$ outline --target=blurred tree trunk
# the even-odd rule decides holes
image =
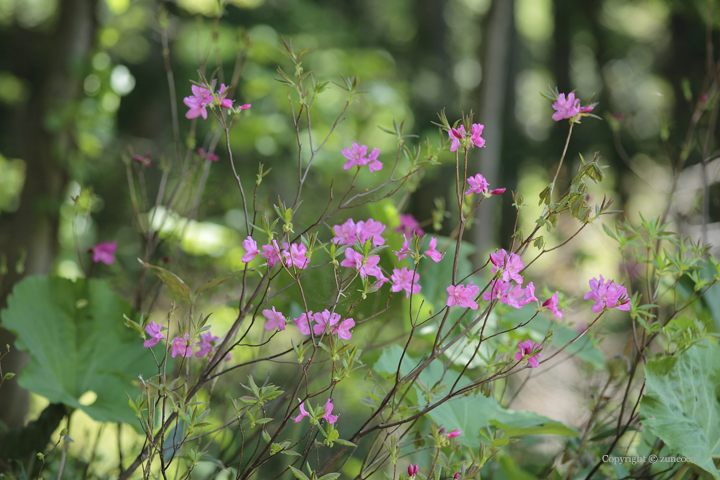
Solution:
[[[486,18],[487,26],[484,30],[482,45],[482,80],[479,90],[479,113],[475,121],[486,125],[482,135],[486,142],[486,147],[475,150],[476,168],[486,179],[492,188],[499,188],[501,149],[503,134],[502,128],[507,110],[507,88],[513,88],[513,84],[509,80],[509,54],[514,28],[514,0],[494,0]],[[473,229],[474,242],[477,249],[473,263],[476,268],[485,262],[487,250],[497,243],[497,213],[500,207],[499,202],[491,202],[479,209]]]
[[[4,308],[13,286],[25,275],[47,273],[52,265],[58,238],[59,209],[68,179],[68,157],[75,148],[71,130],[77,103],[83,96],[82,84],[87,63],[95,40],[97,0],[63,0],[60,5],[53,33],[6,31],[3,36],[3,64],[30,85],[31,96],[28,102],[5,115],[5,131],[13,134],[6,137],[3,147],[6,155],[24,160],[26,165],[26,176],[18,211],[0,216],[0,251],[7,257],[8,273],[0,279],[0,306]],[[4,383],[0,393],[0,420],[12,429],[23,424],[28,405],[28,392],[18,387],[16,378]],[[14,349],[3,361],[3,372],[19,372],[27,361],[27,354]],[[5,330],[0,328],[0,345],[4,348],[14,337]],[[28,62],[28,51],[33,51],[34,59],[43,58],[45,62]],[[23,267],[15,268],[19,261]]]

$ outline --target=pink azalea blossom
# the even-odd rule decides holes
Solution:
[[[262,256],[268,261],[268,266],[272,268],[276,264],[281,261],[281,252],[276,240],[273,240],[272,244],[267,244],[262,247]]]
[[[499,251],[490,255],[490,259],[493,264],[492,273],[494,274],[501,270],[502,274],[502,280],[507,282],[511,279],[515,281],[519,284],[523,284],[523,279],[519,273],[524,267],[524,265],[519,255],[512,253],[508,254],[504,249],[500,249]]]
[[[470,187],[464,194],[467,195],[473,193],[483,194],[488,191],[489,185],[484,176],[480,174],[476,174],[476,175],[468,178],[467,181]]]
[[[199,347],[199,349],[195,354],[196,357],[201,357],[207,355],[211,351],[213,347],[213,343],[217,341],[218,337],[212,335],[209,331],[201,334],[201,339],[196,341],[196,347]]]
[[[531,340],[527,340],[519,343],[518,346],[519,351],[516,354],[514,358],[519,361],[528,356],[532,354],[535,349],[539,350],[542,349],[541,344],[534,344]],[[535,355],[527,358],[529,365],[533,368],[537,368],[539,365],[539,359],[541,356],[540,352]]]
[[[242,256],[241,260],[243,263],[247,263],[253,260],[256,255],[260,254],[257,244],[252,238],[253,237],[249,236],[242,242],[242,246],[246,253]]]
[[[453,430],[446,434],[446,438],[451,439],[459,436],[462,432],[461,430]]]
[[[311,331],[311,322],[313,318],[313,312],[309,311],[308,313],[302,313],[300,317],[296,319],[293,319],[299,331],[304,335],[310,335]]]
[[[233,103],[233,100],[227,99],[225,98],[227,94],[226,89],[228,88],[223,84],[221,84],[221,87],[218,93],[218,98],[220,101],[220,106],[224,108],[231,108]]]
[[[558,310],[558,292],[556,291],[554,295],[553,295],[541,305],[551,310],[556,318],[563,318],[564,309],[562,310]]]
[[[267,320],[264,326],[265,331],[280,330],[285,330],[286,321],[282,313],[276,311],[273,305],[272,310],[268,309],[263,310],[262,314]]]
[[[191,357],[193,353],[191,346],[192,342],[188,333],[181,337],[175,337],[172,343],[172,348],[171,355],[174,359],[178,355],[186,358]]]
[[[405,258],[408,254],[412,254],[413,252],[409,247],[409,245],[407,237],[403,233],[403,243],[401,247],[400,251],[393,251],[397,256],[398,257],[398,261],[401,261],[405,259]]]
[[[338,335],[338,337],[344,340],[350,340],[352,337],[352,332],[350,331],[355,325],[355,321],[351,318],[347,318],[332,329],[332,333]]]
[[[412,464],[408,466],[408,475],[410,479],[413,479],[418,473],[418,465],[412,465]]]
[[[475,146],[479,148],[484,147],[485,141],[481,136],[485,125],[479,124],[472,124],[471,129],[471,139]]]
[[[441,261],[444,255],[435,249],[438,242],[438,238],[432,237],[429,244],[429,249],[425,251],[425,255],[431,258],[436,263]]]
[[[610,280],[605,282],[601,274],[599,282],[596,278],[591,279],[589,283],[592,290],[585,294],[583,298],[593,300],[597,303],[590,310],[595,313],[600,313],[606,308],[616,308],[623,311],[628,311],[630,307],[630,301],[628,293],[625,287],[617,284]]]
[[[414,234],[421,236],[425,233],[419,226],[419,222],[410,214],[400,214],[400,224],[395,230],[395,232],[411,236]]]
[[[331,331],[332,327],[336,325],[340,320],[340,315],[336,313],[332,313],[327,309],[322,312],[316,313],[313,317],[316,323],[313,327],[314,335],[322,335],[323,333]]]
[[[212,103],[214,99],[211,91],[205,88],[196,85],[192,85],[191,89],[193,93],[193,96],[183,98],[183,103],[191,109],[186,114],[186,118],[191,119],[196,118],[201,115],[203,119],[207,119],[207,114],[206,107]]]
[[[523,289],[522,285],[518,285],[500,280],[494,280],[490,283],[492,287],[491,291],[486,291],[483,295],[483,299],[487,301],[492,300],[497,300],[515,308],[520,309],[525,305],[533,301],[537,301],[534,295],[534,287],[532,283],[528,284],[528,289]]]
[[[305,269],[309,262],[309,258],[307,258],[307,247],[301,243],[299,244],[293,243],[290,247],[289,251],[285,250],[282,253],[286,265],[289,269],[293,266],[301,269]]]
[[[93,262],[97,263],[101,262],[107,265],[112,265],[115,261],[115,257],[114,255],[117,249],[117,241],[111,242],[102,242],[93,247],[91,247],[88,251],[93,253]]]
[[[553,120],[558,121],[574,117],[580,113],[580,100],[575,98],[575,94],[571,91],[568,95],[566,100],[565,94],[559,94],[557,101],[552,104],[552,106],[556,111],[552,116]]]
[[[358,228],[353,219],[348,219],[344,224],[331,227],[335,235],[332,240],[332,243],[351,246],[356,242],[357,238]]]
[[[166,337],[161,333],[162,325],[153,321],[145,326],[145,330],[150,337],[149,339],[144,341],[143,347],[150,348],[156,345],[160,340]]]
[[[332,424],[336,423],[338,416],[336,415],[332,415],[332,412],[334,408],[334,406],[331,400],[332,399],[328,399],[326,404],[324,408],[325,412],[322,417],[324,419],[329,423]]]
[[[376,148],[374,148],[368,158],[367,162],[370,172],[374,172],[382,169],[383,165],[378,159],[380,151]]]
[[[393,284],[392,289],[393,292],[399,292],[402,290],[406,290],[406,298],[409,298],[410,294],[419,293],[422,287],[416,283],[419,281],[419,275],[415,272],[411,270],[409,271],[405,266],[401,269],[394,269],[391,279]]]
[[[340,266],[349,268],[360,269],[363,263],[363,255],[357,252],[352,248],[347,248],[344,253],[346,258],[342,262],[341,260]]]
[[[300,414],[296,417],[293,419],[294,423],[297,423],[301,421],[304,417],[309,416],[309,413],[305,410],[304,403],[298,397],[298,401],[300,404]]]
[[[452,142],[451,145],[450,152],[455,152],[461,144],[461,139],[463,139],[465,135],[465,129],[463,125],[456,129],[452,127],[448,133],[450,138]]]
[[[368,239],[372,239],[373,246],[376,247],[385,244],[385,240],[381,235],[386,228],[382,223],[373,219],[369,219],[366,221],[361,221],[357,223],[357,231],[360,243],[364,244]]]
[[[473,299],[478,296],[480,290],[478,286],[473,285],[472,281],[467,286],[461,285],[454,286],[450,284],[446,289],[449,295],[446,304],[448,307],[457,305],[463,308],[469,308],[474,310],[478,309],[478,305]]]

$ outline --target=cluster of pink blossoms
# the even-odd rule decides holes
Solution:
[[[339,415],[332,415],[332,413],[334,406],[331,399],[328,399],[324,408],[324,413],[321,418],[325,420],[330,424],[336,423]],[[299,397],[298,401],[300,404],[300,414],[293,419],[294,423],[298,423],[305,417],[311,416],[304,407],[304,401],[303,403]]]
[[[309,261],[307,247],[301,243],[294,243],[290,245],[284,241],[282,250],[275,239],[271,244],[262,245],[262,253],[258,248],[257,244],[250,235],[241,243],[246,252],[241,259],[245,263],[252,261],[259,254],[266,259],[269,267],[272,268],[278,263],[283,263],[287,268],[296,267],[302,269],[307,268]]]
[[[483,294],[483,300],[497,300],[513,307],[519,309],[530,303],[539,301],[535,296],[535,288],[533,283],[529,282],[526,287],[522,287],[524,280],[520,274],[524,267],[521,257],[513,252],[509,253],[502,249],[495,253],[490,255],[490,259],[493,265],[492,274],[500,273],[500,278],[491,282],[492,290]],[[542,307],[550,309],[556,318],[562,318],[564,310],[558,310],[558,294],[557,292],[543,303]]]
[[[583,298],[593,300],[596,302],[590,310],[595,313],[600,313],[606,308],[616,308],[623,311],[628,311],[630,307],[630,299],[627,291],[625,287],[617,284],[610,280],[606,282],[601,274],[599,281],[595,278],[589,281],[591,291],[585,294]]]
[[[207,119],[207,114],[206,107],[215,104],[215,95],[211,90],[195,85],[191,87],[193,95],[183,99],[183,103],[190,109],[186,114],[186,118],[193,119],[202,116],[203,119]],[[226,99],[227,91],[227,87],[221,83],[221,87],[217,95],[217,103],[220,107],[227,108],[231,108],[234,100]],[[250,108],[251,105],[248,104],[237,107],[242,110]]]
[[[174,359],[177,355],[187,358],[193,356],[193,342],[188,333],[184,335],[174,338],[172,342],[171,355]],[[217,345],[218,337],[213,335],[210,331],[200,334],[200,339],[196,340],[194,346],[198,348],[194,355],[197,357],[202,357],[214,351]],[[162,332],[162,325],[153,321],[145,326],[146,333],[151,337],[143,342],[143,347],[150,348],[158,344],[160,340],[166,338]],[[231,354],[228,354],[226,359],[231,358]]]
[[[448,134],[451,140],[451,146],[450,151],[455,152],[461,145],[462,140],[469,136],[470,140],[470,146],[474,145],[480,148],[485,145],[485,141],[481,136],[484,126],[481,124],[471,124],[471,132],[468,134],[465,130],[464,124],[457,128],[449,128]]]
[[[356,224],[351,218],[341,225],[334,225],[332,228],[334,236],[331,242],[340,245],[353,246],[358,240],[362,245],[368,240],[372,239],[372,243],[374,247],[380,246],[385,244],[385,240],[381,235],[386,228],[381,222],[370,219],[366,221],[360,221]]]
[[[314,313],[311,311],[308,313],[304,313],[298,318],[292,320],[303,335],[310,335],[311,331],[317,336],[325,334],[333,334],[344,340],[350,340],[352,337],[351,329],[356,325],[354,321],[351,317],[341,321],[341,316],[326,309],[322,312]],[[267,320],[264,327],[266,331],[279,330],[285,330],[286,324],[286,320],[283,314],[277,311],[272,306],[272,310],[268,309],[263,310],[262,314]]]
[[[570,119],[580,114],[586,114],[591,112],[596,104],[593,104],[582,107],[579,99],[575,98],[575,94],[571,91],[566,98],[565,94],[559,94],[556,101],[552,105],[553,109],[557,111],[552,116],[553,120],[558,121],[565,119]]]
[[[470,187],[464,194],[467,195],[474,193],[485,195],[489,193],[489,195],[498,195],[504,193],[506,190],[506,188],[500,188],[489,191],[489,185],[484,176],[480,174],[474,175],[476,176],[468,177],[467,181]]]
[[[526,358],[531,368],[537,368],[539,365],[539,359],[542,355],[539,353],[542,348],[541,344],[534,344],[531,340],[527,340],[519,343],[518,346],[519,351],[516,353],[514,358],[518,361],[520,361]],[[534,352],[538,352],[534,355],[531,354]]]
[[[342,155],[348,160],[343,167],[344,170],[348,170],[354,166],[360,167],[367,165],[370,171],[373,172],[382,169],[383,165],[378,159],[380,152],[377,148],[373,149],[369,156],[367,155],[368,147],[365,145],[360,146],[356,143],[352,143],[352,148],[346,148],[342,150]]]
[[[478,310],[478,305],[474,299],[479,295],[480,287],[473,285],[472,281],[467,286],[461,285],[455,286],[451,285],[447,287],[448,298],[446,304],[449,307],[456,305],[465,308],[469,308],[474,310]]]

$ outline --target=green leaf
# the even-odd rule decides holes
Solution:
[[[18,336],[16,344],[19,349],[30,353],[30,360],[18,377],[20,386],[45,397],[52,403],[62,403],[73,408],[81,409],[95,420],[137,424],[135,414],[128,406],[126,392],[133,394],[137,388],[130,383],[141,375],[148,378],[154,374],[156,367],[152,356],[133,331],[125,327],[124,316],[135,317],[130,306],[119,296],[112,292],[104,281],[79,279],[74,283],[67,279],[49,276],[29,276],[17,284],[8,300],[8,308],[2,311],[2,324]],[[97,395],[96,400],[87,406],[79,400],[90,391]],[[87,306],[78,309],[78,300],[87,300]]]
[[[644,419],[642,423],[655,435],[661,439],[674,454],[695,458],[694,464],[708,472],[716,479],[720,478],[719,474],[713,462],[713,457],[720,457],[720,404],[715,391],[720,383],[720,348],[716,345],[710,346],[695,345],[678,357],[669,357],[647,363],[645,367],[646,391],[640,405],[640,412]]]
[[[309,480],[309,478],[301,471],[291,466],[289,466],[289,467],[296,478],[300,480]]]
[[[159,277],[174,297],[182,300],[187,303],[191,303],[190,288],[177,275],[161,267],[146,263],[139,260],[141,264],[147,268],[153,273]]]

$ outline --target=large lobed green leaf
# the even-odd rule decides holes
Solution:
[[[134,398],[138,390],[130,383],[141,375],[148,378],[156,372],[156,366],[148,349],[142,347],[142,341],[134,331],[125,327],[123,315],[134,316],[131,307],[120,297],[111,291],[104,281],[79,279],[75,282],[53,276],[29,276],[17,284],[8,300],[8,308],[2,311],[2,325],[17,334],[16,347],[30,353],[30,361],[17,378],[21,386],[48,399],[52,403],[60,403],[84,411],[95,420],[132,423],[136,422],[134,411],[129,408],[126,392]],[[79,399],[88,392],[93,392],[98,396],[91,405],[82,405]]]
[[[671,357],[649,362],[645,365],[646,392],[640,403],[640,412],[645,419],[641,422],[655,435],[661,439],[674,454],[696,459],[693,463],[713,475],[715,479],[720,478],[712,459],[720,456],[720,405],[717,394],[717,389],[720,384],[720,347],[705,344],[704,348],[698,345],[692,347],[678,357]]]
[[[480,447],[480,438],[479,430],[492,426],[504,430],[506,437],[513,437],[532,434],[549,434],[576,437],[578,432],[562,424],[530,411],[518,412],[503,408],[494,397],[486,397],[482,395],[470,395],[470,396],[455,398],[440,405],[428,413],[435,423],[449,430],[458,429],[462,430],[461,437],[464,445],[471,447]],[[435,360],[428,365],[419,376],[419,381],[429,388],[438,383],[446,386],[437,394],[442,395],[447,393],[450,387],[458,377],[458,373],[453,370],[445,370],[441,362]],[[403,349],[398,344],[384,350],[373,367],[375,371],[388,375],[394,375],[397,369]],[[410,373],[420,362],[405,354],[400,368],[401,376]],[[471,381],[463,376],[455,389],[468,385]],[[416,386],[418,398],[423,398],[422,394]],[[436,395],[433,401],[441,399]]]

